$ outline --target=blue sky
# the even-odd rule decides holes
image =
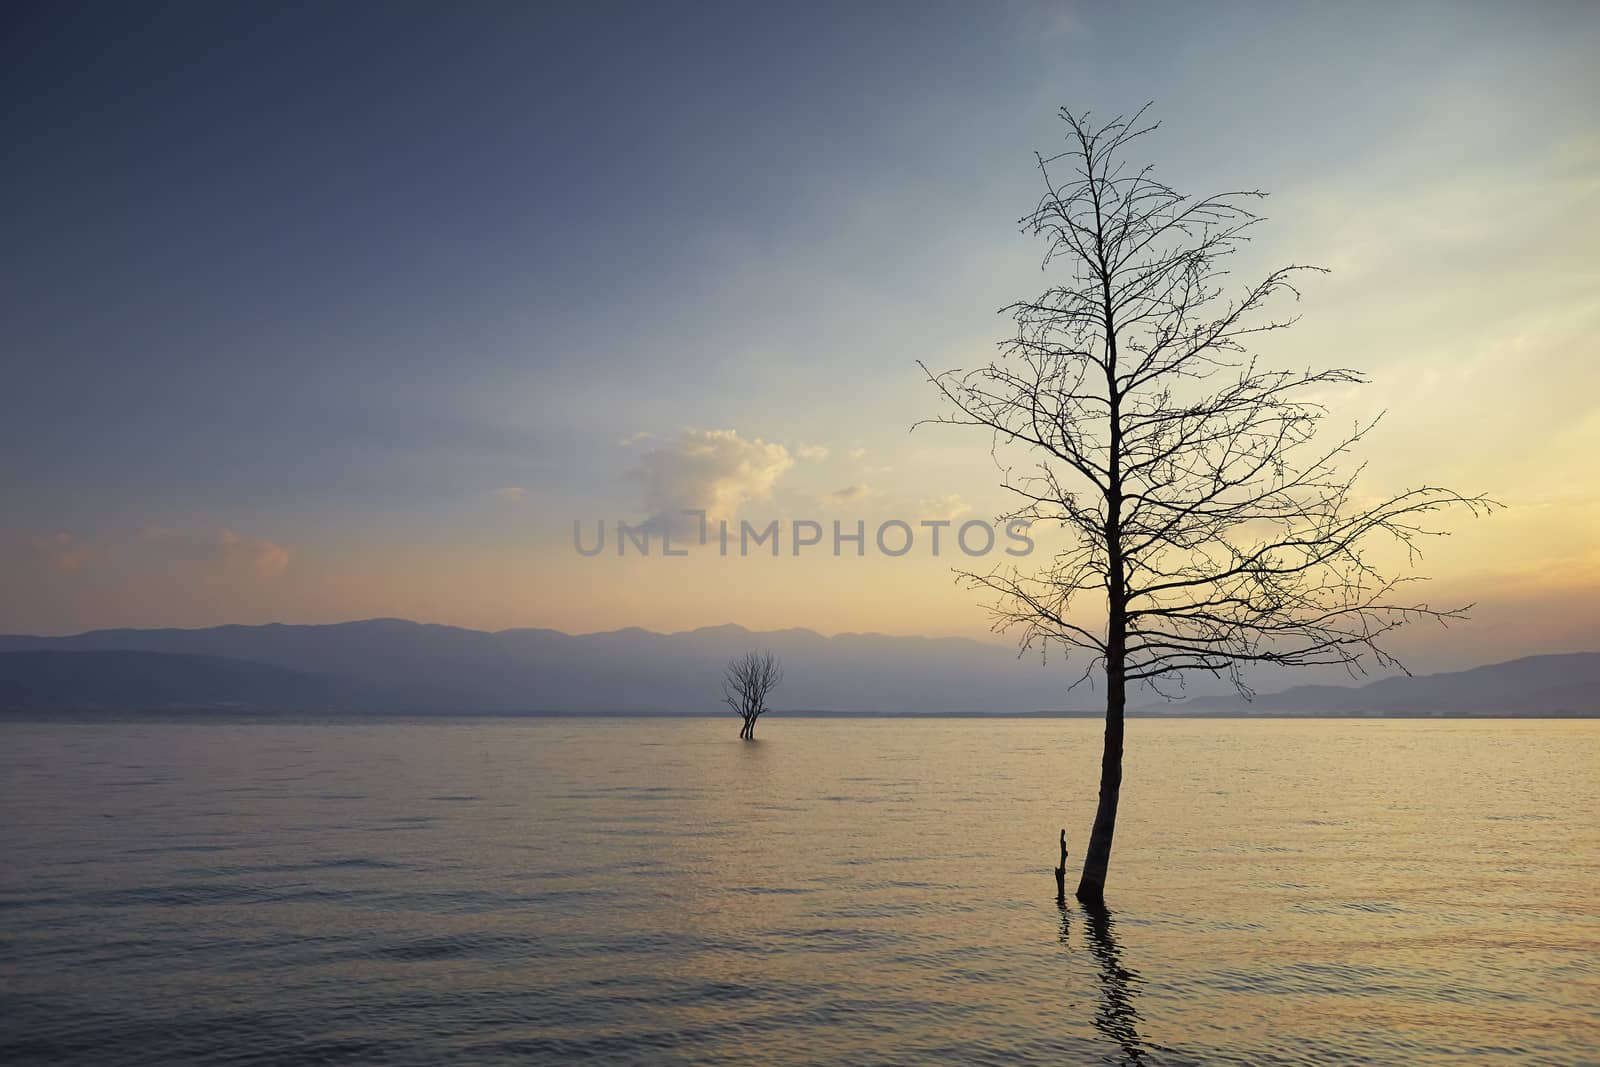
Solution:
[[[849,498],[900,512],[954,496],[979,515],[1001,507],[982,441],[907,428],[937,408],[914,366],[970,364],[1007,332],[995,309],[1042,288],[1038,249],[1014,224],[1038,195],[1031,153],[1059,138],[1056,107],[1112,113],[1153,101],[1163,128],[1150,150],[1168,179],[1185,187],[1273,190],[1263,262],[1324,261],[1336,268],[1289,358],[1361,364],[1396,396],[1469,369],[1396,430],[1378,474],[1398,455],[1524,489],[1555,447],[1585,447],[1593,404],[1573,389],[1506,397],[1498,383],[1586,373],[1593,350],[1573,352],[1595,310],[1574,231],[1592,222],[1600,13],[1591,5],[614,5],[272,4],[10,5],[4,17],[1,110],[8,140],[0,327],[0,476],[10,592],[0,627],[29,630],[423,614],[464,625],[681,626],[720,623],[981,633],[982,614],[932,560],[866,579],[883,603],[840,603],[864,577],[745,576],[735,597],[705,595],[706,576],[572,569],[571,519],[641,514],[640,459],[710,430],[783,447],[792,459],[750,505],[787,518]],[[1444,562],[1446,573],[1527,590],[1526,571],[1571,566],[1581,543],[1540,545],[1538,558],[1490,566],[1532,529],[1511,523]],[[1525,416],[1561,404],[1575,441],[1545,442],[1514,418],[1493,457],[1456,432],[1494,398]],[[1530,495],[1580,535],[1592,520],[1579,473]]]

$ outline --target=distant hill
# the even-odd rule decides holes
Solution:
[[[899,712],[1021,712],[1095,706],[1093,693],[1067,694],[1071,672],[1030,659],[1019,662],[1012,648],[969,640],[851,634],[826,637],[805,629],[757,632],[731,625],[665,635],[634,628],[579,636],[541,629],[513,629],[494,633],[390,619],[326,625],[225,626],[205,629],[102,630],[61,638],[0,636],[0,651],[123,651],[212,657],[263,664],[319,678],[354,709],[425,713],[575,712],[720,713],[720,675],[725,662],[750,648],[771,648],[782,660],[787,677],[773,699],[779,709]]]
[[[968,640],[849,634],[826,637],[802,628],[758,633],[731,625],[665,635],[635,628],[579,636],[535,628],[488,632],[390,619],[326,625],[225,626],[205,629],[103,630],[66,637],[0,636],[0,709],[219,707],[267,710],[463,714],[550,712],[720,714],[720,670],[731,657],[751,648],[770,648],[782,659],[787,677],[772,701],[778,710],[944,714],[1095,710],[1100,694],[1087,686],[1068,692],[1078,672],[1029,657],[1019,660],[1010,647]],[[1513,715],[1600,714],[1600,653],[1532,657],[1451,674],[1387,679],[1359,687],[1303,686],[1244,702],[1236,697],[1202,697],[1143,709],[1158,714],[1392,714]]]
[[[1170,707],[1179,713],[1338,714],[1569,715],[1600,715],[1600,653],[1531,656],[1463,671],[1411,677],[1392,677],[1355,687],[1319,685],[1294,687],[1277,693],[1261,695],[1249,703],[1236,696],[1193,698]]]
[[[207,656],[119,651],[0,651],[0,713],[20,711],[157,711],[216,710],[255,711],[288,709],[329,710],[354,704],[355,691],[339,681],[252,662]]]

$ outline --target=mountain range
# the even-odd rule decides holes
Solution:
[[[1386,678],[1359,686],[1307,685],[1259,696],[1248,703],[1236,695],[1191,698],[1178,706],[1191,713],[1236,713],[1396,715],[1439,714],[1470,715],[1528,714],[1549,715],[1600,715],[1600,652],[1531,656],[1456,672]]]
[[[893,712],[1031,711],[1062,708],[1067,683],[1060,665],[1045,670],[1036,659],[1019,661],[1013,648],[963,639],[850,634],[826,637],[804,628],[756,633],[732,624],[667,635],[634,628],[581,636],[541,628],[487,632],[390,618],[328,625],[224,626],[206,629],[100,630],[67,637],[0,636],[0,708],[99,705],[96,695],[119,697],[114,706],[125,706],[144,678],[152,683],[149,707],[171,703],[174,662],[140,665],[126,653],[189,657],[197,688],[179,703],[246,707],[435,713],[583,712],[692,714],[720,712],[720,675],[727,660],[751,648],[771,649],[782,661],[787,678],[774,697],[775,708]],[[45,652],[83,655],[77,684],[64,675],[61,662],[37,657]],[[242,661],[285,673],[247,676],[224,665]]]
[[[0,712],[213,710],[425,714],[585,713],[720,714],[720,674],[728,659],[751,648],[772,649],[787,673],[773,700],[776,709],[903,714],[1094,712],[1096,691],[1067,689],[1077,673],[1056,662],[1045,665],[1006,646],[964,639],[845,634],[828,637],[801,628],[757,633],[732,624],[664,635],[636,628],[578,636],[541,628],[488,632],[393,618],[334,624],[102,630],[63,637],[0,636]],[[1454,673],[1383,679],[1364,686],[1301,686],[1255,698],[1204,696],[1138,710],[1169,715],[1293,714],[1600,715],[1600,652],[1530,657]]]

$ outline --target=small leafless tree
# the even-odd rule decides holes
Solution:
[[[1408,620],[1460,618],[1463,609],[1437,609],[1396,596],[1411,578],[1388,575],[1368,551],[1376,540],[1396,541],[1414,562],[1430,516],[1452,506],[1484,513],[1493,502],[1426,485],[1378,500],[1358,497],[1343,461],[1374,424],[1359,424],[1330,440],[1316,437],[1325,413],[1319,399],[1364,377],[1347,368],[1297,372],[1261,369],[1245,350],[1250,339],[1294,324],[1267,309],[1278,297],[1299,298],[1294,282],[1313,267],[1287,266],[1226,294],[1226,263],[1261,219],[1248,207],[1264,195],[1250,190],[1195,199],[1124,161],[1135,140],[1156,128],[1142,116],[1096,125],[1063,109],[1068,147],[1058,155],[1036,157],[1045,192],[1021,225],[1046,243],[1045,266],[1062,268],[1065,278],[1036,299],[1007,307],[1017,329],[997,360],[977,369],[927,374],[952,409],[934,422],[985,428],[1018,509],[1003,518],[1052,524],[1066,532],[1066,546],[1035,574],[1008,567],[962,577],[992,598],[996,630],[1020,630],[1022,645],[1087,653],[1084,679],[1103,669],[1107,700],[1099,802],[1076,895],[1087,904],[1102,905],[1121,786],[1126,687],[1132,683],[1181,685],[1186,671],[1224,677],[1249,697],[1244,667],[1338,664],[1359,672],[1367,656],[1383,667],[1400,667],[1379,640]],[[1007,466],[1003,455],[1015,445],[1033,457],[1020,471]]]
[[[769,651],[758,652],[750,651],[731,661],[725,669],[723,681],[724,700],[743,721],[739,737],[752,740],[756,720],[769,709],[766,705],[767,696],[783,681],[783,671],[775,655]]]

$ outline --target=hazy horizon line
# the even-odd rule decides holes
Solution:
[[[756,636],[771,634],[805,634],[829,640],[842,637],[881,637],[935,641],[952,640],[1003,647],[1013,643],[1008,641],[986,640],[970,636],[903,633],[890,633],[874,630],[859,631],[851,630],[828,633],[804,626],[793,626],[770,629],[756,629],[734,622],[706,625],[683,630],[656,630],[637,625],[622,626],[607,630],[569,631],[549,626],[516,626],[488,629],[449,623],[430,622],[397,616],[375,616],[330,622],[289,622],[278,620],[262,623],[220,623],[200,625],[104,626],[58,633],[12,631],[0,633],[0,638],[22,637],[60,639],[122,631],[177,631],[190,632],[228,628],[259,629],[278,627],[326,628],[378,623],[402,623],[410,626],[451,630],[490,635],[514,633],[542,632],[577,638],[636,632],[662,637],[685,636],[714,631],[736,630]]]
[[[196,632],[225,629],[334,628],[379,623],[399,623],[410,627],[451,630],[488,636],[523,633],[545,633],[575,639],[635,633],[664,638],[691,636],[719,631],[737,631],[755,637],[801,634],[827,641],[856,637],[936,642],[955,641],[991,648],[1018,648],[1018,659],[1026,651],[1011,641],[988,640],[958,635],[894,634],[877,631],[841,631],[829,634],[802,625],[760,631],[735,622],[708,625],[686,630],[661,631],[633,625],[607,630],[572,632],[551,627],[519,626],[490,630],[447,623],[425,622],[398,616],[379,616],[333,622],[309,622],[223,623],[194,626],[127,626],[99,627],[65,633],[0,632],[0,639],[64,640],[84,636],[122,632]],[[1452,669],[1417,672],[1403,670],[1388,674],[1365,672],[1351,676],[1348,685],[1356,688],[1387,677],[1430,677],[1498,666],[1528,659],[1578,655],[1600,655],[1600,648],[1565,651],[1539,651]],[[1344,687],[1336,683],[1310,681],[1286,687],[1290,689],[1320,686]],[[1277,693],[1261,693],[1261,698]],[[954,713],[936,713],[942,717]]]
[[[368,721],[514,719],[688,719],[724,721],[734,718],[727,712],[702,711],[566,710],[398,711],[339,711],[319,712],[198,708],[164,708],[145,711],[121,709],[56,711],[52,710],[0,710],[0,721],[76,721],[133,720],[154,722],[202,719],[210,721]],[[1600,719],[1600,710],[1541,712],[1353,711],[1212,710],[1194,711],[1129,708],[1124,717],[1144,719],[1365,720],[1377,719],[1524,720]],[[1025,711],[931,711],[774,709],[768,714],[790,719],[928,719],[983,720],[1104,719],[1105,710]]]

